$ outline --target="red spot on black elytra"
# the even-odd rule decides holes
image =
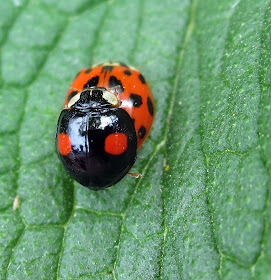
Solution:
[[[106,137],[104,147],[105,152],[114,155],[119,155],[123,153],[127,148],[128,143],[127,142],[127,135],[124,133],[113,133],[115,134],[111,134]]]
[[[129,96],[131,102],[133,103],[133,106],[138,108],[139,107],[142,105],[142,97],[140,95],[134,94],[130,94],[130,98]]]
[[[59,135],[58,133],[58,149],[60,154],[64,156],[68,155],[71,152],[72,148],[69,136],[68,135],[64,133],[60,133]]]
[[[141,126],[138,132],[139,137],[142,139],[143,139],[146,134],[146,128],[143,126]]]
[[[147,104],[149,112],[151,115],[152,116],[153,116],[154,110],[153,104],[150,98],[148,96],[147,100]]]

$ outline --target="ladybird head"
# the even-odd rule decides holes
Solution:
[[[90,87],[92,88],[88,88],[84,89],[76,94],[69,102],[67,107],[69,109],[73,108],[78,109],[88,109],[92,108],[109,107],[118,107],[119,103],[119,102],[115,94],[106,90],[105,88],[101,87]]]

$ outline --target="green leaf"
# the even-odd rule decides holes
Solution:
[[[0,279],[247,279],[271,279],[271,206],[270,202],[271,138],[270,128],[271,110],[271,3],[267,0],[190,0],[157,1],[129,0],[97,1],[16,0],[0,2],[0,42],[1,46],[0,107],[1,116],[0,141]],[[78,71],[93,64],[110,60],[123,62],[135,66],[144,74],[152,88],[156,104],[156,117],[150,136],[138,153],[138,158],[132,170],[145,175],[139,179],[125,177],[116,185],[104,191],[94,192],[72,181],[65,172],[56,155],[54,144],[56,124],[69,86]],[[13,200],[20,194],[18,209],[13,211]]]

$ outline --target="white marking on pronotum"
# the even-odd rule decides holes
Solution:
[[[72,97],[68,103],[68,108],[69,108],[77,102],[80,98],[81,92],[77,93],[76,95]]]
[[[17,209],[19,205],[19,200],[20,196],[21,195],[17,194],[14,200],[13,205],[13,211],[17,211],[15,210]]]
[[[104,92],[103,90],[103,98],[108,101],[108,102],[114,106],[118,105],[118,100],[117,98],[114,94],[110,92],[105,90]]]

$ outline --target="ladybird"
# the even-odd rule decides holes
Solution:
[[[94,190],[100,190],[114,185],[126,175],[133,165],[137,156],[137,152],[149,134],[153,121],[155,110],[153,97],[150,88],[142,74],[136,70],[121,63],[105,63],[81,70],[72,83],[65,100],[58,122],[56,134],[56,147],[58,155],[64,167],[70,176],[82,185]]]

